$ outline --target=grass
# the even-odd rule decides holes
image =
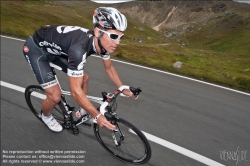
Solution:
[[[182,47],[176,44],[172,44],[165,46],[157,46],[151,45],[145,46],[139,45],[132,45],[120,46],[114,56],[121,59],[148,66],[159,69],[164,69],[171,72],[193,77],[202,80],[219,84],[225,84],[230,87],[237,87],[241,89],[245,89],[249,90],[250,86],[250,79],[249,74],[247,70],[244,70],[249,68],[250,57],[239,58],[236,53],[221,53],[213,51],[191,49],[184,47]],[[178,61],[182,62],[182,69],[177,69],[173,68],[173,63],[178,62]],[[141,54],[141,49],[148,49],[147,54]],[[130,49],[133,50],[133,53],[126,51]]]
[[[195,35],[188,38],[189,42],[189,47],[182,46],[177,43],[171,43],[167,41],[157,32],[133,19],[128,17],[128,27],[123,41],[116,51],[111,57],[120,59],[179,74],[210,82],[250,92],[250,63],[250,58],[249,54],[250,50],[250,24],[244,18],[238,23],[239,17],[235,17],[235,25],[237,25],[237,29],[233,28],[225,28],[222,26],[227,26],[226,20],[222,20],[224,24],[216,20],[209,26],[204,28]],[[18,37],[25,38],[34,33],[34,31],[42,25],[51,24],[57,24],[81,26],[87,28],[92,28],[92,18],[93,10],[99,5],[91,2],[76,1],[68,5],[66,0],[61,2],[54,1],[50,2],[42,1],[1,1],[1,34],[9,35]],[[211,28],[221,25],[224,33],[211,32]],[[173,68],[173,64],[178,61],[182,62],[182,68],[178,69]],[[250,16],[246,13],[246,18]],[[167,45],[157,45],[167,43]],[[75,6],[74,3],[80,3]],[[203,38],[209,34],[209,37]]]

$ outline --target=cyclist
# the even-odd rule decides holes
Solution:
[[[49,64],[52,63],[60,67],[68,76],[71,94],[78,104],[92,116],[97,124],[102,127],[104,126],[112,131],[116,127],[110,123],[104,116],[99,113],[86,96],[88,89],[88,83],[89,77],[83,69],[86,62],[87,57],[95,53],[99,54],[102,57],[105,70],[108,76],[118,88],[123,85],[118,75],[116,70],[112,64],[110,58],[110,53],[114,52],[119,44],[124,34],[122,32],[126,30],[127,26],[127,18],[116,9],[109,7],[100,7],[96,9],[95,8],[93,17],[94,29],[91,30],[76,26],[52,25],[45,25],[36,30],[34,34],[27,39],[24,45],[23,52],[36,78],[43,89],[45,90],[47,98],[43,101],[41,111],[42,109],[42,119],[47,126],[53,131],[58,132],[62,131],[62,127],[52,116],[51,111],[61,98],[61,91]],[[124,90],[122,93],[128,97],[132,96],[130,90]]]

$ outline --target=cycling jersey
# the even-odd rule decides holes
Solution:
[[[29,63],[38,81],[44,89],[52,86],[57,83],[55,80],[53,73],[49,64],[49,61],[61,67],[64,72],[73,77],[82,77],[84,74],[83,68],[87,57],[97,52],[94,43],[93,37],[93,33],[91,30],[76,26],[50,25],[52,26],[43,26],[35,31],[36,32],[25,41],[23,52],[25,57]],[[104,53],[106,54],[101,55],[104,60],[111,58],[108,52]]]

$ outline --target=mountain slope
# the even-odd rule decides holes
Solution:
[[[250,43],[250,4],[241,3],[230,1],[150,1],[142,2],[137,2],[123,3],[116,6],[117,8],[131,17],[162,33],[165,37],[165,39],[194,47],[210,49],[217,51],[229,51],[246,54],[250,50],[248,46]]]

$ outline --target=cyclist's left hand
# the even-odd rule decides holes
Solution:
[[[127,98],[134,96],[133,95],[129,89],[124,89],[123,92],[124,96],[125,94]]]

